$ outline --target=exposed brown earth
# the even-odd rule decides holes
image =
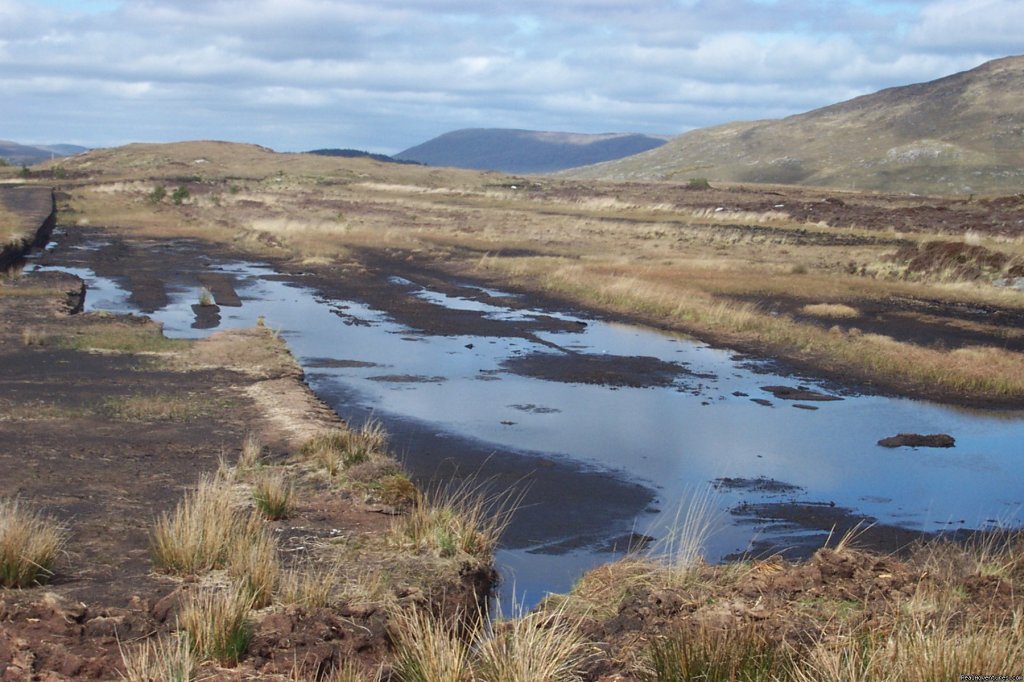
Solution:
[[[284,465],[312,434],[344,424],[312,395],[280,340],[265,328],[218,334],[198,344],[164,341],[158,326],[143,318],[74,313],[81,305],[82,281],[60,273],[25,274],[0,283],[0,471],[0,495],[16,498],[57,518],[69,530],[68,549],[46,586],[0,591],[0,680],[113,679],[122,671],[120,647],[173,628],[178,603],[202,580],[173,578],[154,570],[149,551],[151,529],[157,516],[171,510],[202,473],[217,470],[219,458],[235,461],[246,434],[257,433],[265,445],[267,463]],[[384,609],[348,602],[332,610],[301,607],[275,608],[255,614],[255,637],[238,670],[207,670],[221,679],[275,679],[298,664],[325,671],[345,660],[364,661],[369,670],[382,662],[389,647]],[[392,520],[382,505],[314,480],[306,481],[288,518],[271,524],[287,557],[314,557],[324,543],[343,541],[356,545],[384,534]],[[397,601],[466,608],[488,590],[489,572],[476,569],[446,574],[427,569],[423,585],[408,573],[393,589]],[[111,351],[123,341],[138,350]]]

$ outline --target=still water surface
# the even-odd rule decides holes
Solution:
[[[426,335],[395,323],[387,314],[355,301],[328,300],[303,285],[282,280],[269,266],[244,262],[208,262],[203,269],[234,276],[242,306],[221,308],[220,329],[252,326],[260,315],[286,339],[314,391],[344,417],[357,423],[372,414],[392,430],[408,467],[422,480],[437,472],[437,458],[419,460],[418,451],[456,440],[476,451],[525,462],[539,481],[552,466],[563,476],[519,518],[499,556],[505,593],[531,604],[549,590],[566,590],[583,569],[610,558],[608,543],[632,531],[662,539],[688,497],[719,477],[768,478],[800,487],[785,499],[833,503],[890,524],[924,530],[1022,524],[1024,492],[1024,413],[965,410],[905,399],[849,394],[839,401],[814,403],[815,410],[798,409],[760,389],[768,384],[802,385],[833,393],[808,378],[767,374],[766,365],[693,341],[643,329],[547,311],[524,310],[431,291],[405,279],[392,282],[432,304],[471,310],[496,320],[516,320],[540,313],[579,322],[578,331],[538,333],[541,343],[519,338]],[[670,386],[647,388],[612,387],[521,376],[505,369],[501,363],[527,353],[561,353],[558,348],[592,355],[647,356],[685,365],[688,371]],[[705,554],[712,561],[746,550],[754,539],[776,531],[725,512],[741,501],[758,502],[757,492],[722,489],[713,502],[723,511]],[[168,337],[198,338],[216,330],[193,328],[198,286],[181,283],[169,289],[169,304],[149,315],[162,323]],[[88,268],[62,267],[87,281],[86,309],[137,313],[120,279],[99,277]],[[886,449],[876,445],[879,438],[905,432],[953,434],[957,441],[953,450]],[[568,495],[577,480],[584,489],[595,476],[612,487],[594,489],[607,500]],[[598,518],[606,500],[608,518],[597,535],[587,525],[588,517]],[[753,398],[768,399],[772,406],[755,403]]]

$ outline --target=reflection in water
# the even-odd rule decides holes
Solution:
[[[686,494],[720,477],[771,478],[800,488],[788,496],[803,501],[828,501],[900,526],[925,530],[1021,523],[1023,414],[966,410],[907,400],[869,396],[847,396],[841,401],[815,403],[816,411],[799,409],[760,388],[771,384],[802,385],[829,392],[809,379],[758,373],[755,362],[738,363],[728,351],[633,327],[588,320],[574,331],[538,333],[539,343],[521,338],[422,335],[394,323],[386,314],[354,301],[323,300],[313,290],[271,278],[270,267],[233,261],[205,267],[234,277],[243,306],[221,309],[220,329],[252,326],[260,315],[283,334],[318,394],[348,419],[372,413],[406,436],[404,453],[411,469],[422,477],[437,472],[446,448],[459,448],[506,458],[489,464],[528,467],[539,482],[550,476],[542,511],[529,510],[498,558],[508,579],[505,588],[533,603],[546,590],[565,590],[583,569],[609,557],[595,547],[631,531],[663,538]],[[670,385],[652,388],[614,387],[521,376],[502,368],[509,359],[533,353],[551,353],[554,346],[592,355],[645,356],[684,365],[688,371]],[[179,285],[169,291],[169,304],[152,314],[171,337],[199,337],[209,331],[194,328],[198,287]],[[393,283],[434,304],[476,311],[492,319],[518,320],[550,312],[503,308],[494,301],[502,293],[488,290],[488,303],[432,292],[405,280]],[[64,268],[88,282],[87,308],[133,313],[129,295],[115,282],[83,268]],[[746,549],[759,529],[725,514],[706,554],[711,561]],[[599,538],[572,528],[569,499],[592,510],[626,500],[612,511],[622,517]],[[957,446],[950,450],[887,449],[876,446],[877,439],[902,432],[954,434]],[[720,508],[765,499],[755,491],[725,488],[718,491]],[[637,482],[647,489],[642,495],[594,485],[598,473],[606,481]],[[604,495],[606,499],[585,499],[590,489]]]

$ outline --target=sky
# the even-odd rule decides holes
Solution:
[[[991,59],[1024,52],[1024,0],[317,0],[0,0],[0,138],[26,143],[73,143],[91,147],[198,139],[255,142],[285,152],[337,146],[392,154],[454,129],[489,127],[593,133],[624,132],[671,134],[732,121],[783,117],[889,87],[930,80],[971,68]]]

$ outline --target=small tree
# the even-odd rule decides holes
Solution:
[[[161,202],[165,198],[167,193],[165,187],[161,185],[156,185],[148,196],[148,200],[152,203],[156,204]]]
[[[172,202],[176,205],[180,205],[190,197],[190,192],[185,186],[180,186],[175,189],[171,196]]]

